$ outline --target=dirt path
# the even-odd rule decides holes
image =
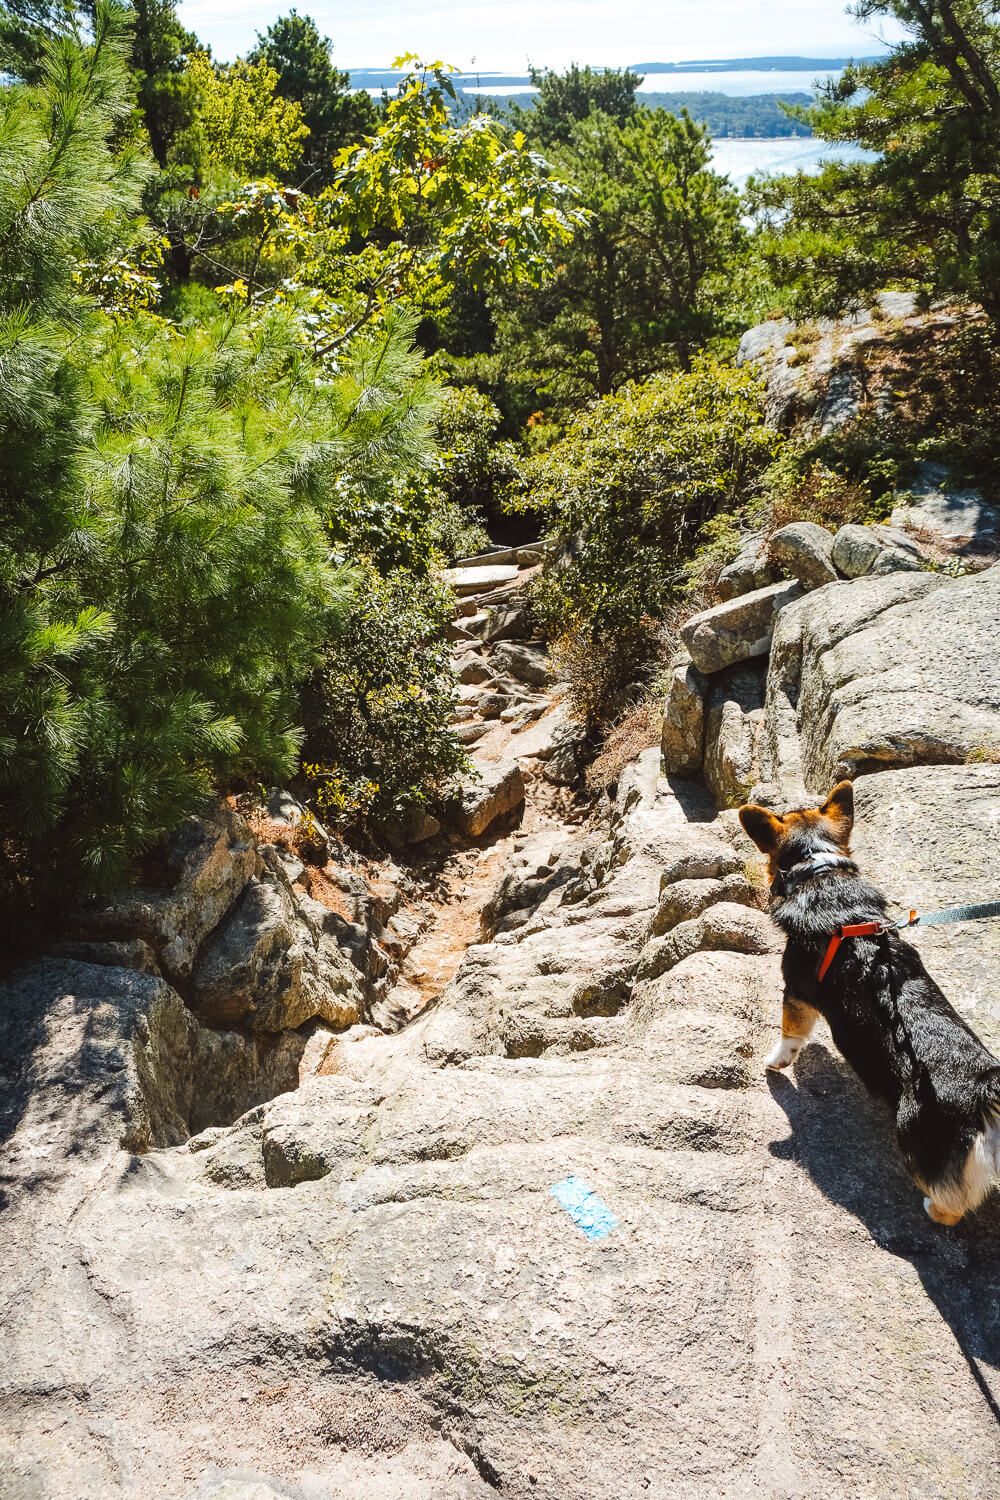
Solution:
[[[519,568],[512,552],[503,552],[499,567],[484,557],[452,572],[463,576],[464,589],[452,627],[455,668],[462,683],[454,721],[467,746],[473,772],[469,783],[488,782],[512,765],[520,768],[524,799],[503,812],[479,838],[452,837],[443,858],[436,854],[433,880],[422,872],[426,893],[407,909],[420,930],[401,965],[397,981],[373,1009],[375,1023],[390,1033],[409,1023],[437,998],[453,978],[468,948],[482,939],[482,914],[498,885],[504,868],[531,840],[561,833],[580,822],[585,812],[564,785],[546,777],[546,767],[566,723],[563,685],[554,678],[542,644],[525,639],[528,630],[521,592],[539,570],[530,559],[535,549],[521,550],[529,560]],[[494,576],[500,570],[511,574],[498,585]],[[473,588],[476,573],[482,575],[478,594]]]

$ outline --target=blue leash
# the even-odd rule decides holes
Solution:
[[[985,918],[1000,917],[1000,899],[990,902],[957,906],[926,915],[921,915],[912,909],[906,918],[892,925],[896,931],[912,927],[941,925]]]

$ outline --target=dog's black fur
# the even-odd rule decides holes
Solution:
[[[929,1198],[928,1211],[938,1222],[952,1223],[978,1204],[990,1189],[1000,1152],[1000,1065],[953,1008],[925,969],[918,951],[893,931],[880,936],[844,938],[823,981],[817,975],[832,933],[842,925],[886,919],[887,901],[850,860],[849,837],[854,819],[851,783],[840,783],[822,808],[797,810],[780,817],[753,805],[740,809],[742,825],[771,861],[772,885],[771,915],[788,937],[782,965],[785,988],[785,1038],[800,1046],[818,1012],[828,1022],[835,1044],[869,1090],[887,1101],[894,1112],[899,1142],[908,1170]],[[817,856],[834,862],[811,868]]]

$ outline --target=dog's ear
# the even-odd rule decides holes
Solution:
[[[836,820],[846,825],[846,832],[850,832],[853,826],[854,816],[853,784],[848,780],[843,780],[835,786],[821,809],[822,816]]]
[[[783,820],[765,808],[758,805],[750,804],[741,807],[738,814],[741,824],[745,831],[762,852],[769,854],[776,848],[785,830]]]

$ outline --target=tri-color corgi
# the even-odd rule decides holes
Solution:
[[[820,1015],[826,1019],[837,1047],[870,1091],[886,1100],[894,1111],[898,1139],[908,1170],[923,1193],[925,1210],[938,1224],[953,1225],[978,1206],[1000,1179],[1000,1062],[986,1049],[924,969],[919,953],[888,924],[886,898],[860,874],[849,853],[853,819],[853,788],[848,780],[838,784],[822,806],[776,814],[758,805],[744,805],[738,813],[744,830],[769,859],[772,917],[786,934],[782,1038],[765,1065],[779,1070],[792,1065]],[[870,931],[831,942],[844,926],[866,926]]]

